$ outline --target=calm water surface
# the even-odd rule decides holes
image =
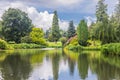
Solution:
[[[115,57],[107,55],[103,55],[99,53],[101,52],[96,51],[82,52],[78,52],[64,51],[64,52],[60,49],[48,49],[50,50],[45,49],[39,50],[41,49],[35,49],[37,50],[32,49],[30,50],[24,50],[6,51],[0,51],[0,80],[120,80],[120,57]]]

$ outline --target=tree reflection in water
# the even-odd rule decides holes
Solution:
[[[30,64],[29,59],[25,58],[24,60],[19,54],[15,55],[8,55],[4,61],[3,61],[1,65],[2,67],[2,68],[1,72],[2,70],[2,75],[4,79],[5,80],[23,80],[27,79],[31,70],[31,68]]]

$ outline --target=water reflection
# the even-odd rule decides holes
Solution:
[[[23,80],[27,79],[29,74],[31,70],[31,68],[29,60],[28,61],[27,56],[24,60],[19,54],[17,55],[8,55],[5,59],[1,64],[2,70],[1,69],[2,75],[2,76],[4,79],[5,80]]]
[[[52,60],[52,66],[53,74],[53,78],[54,80],[58,80],[59,71],[59,67],[60,55],[56,53],[54,55],[53,53]]]
[[[88,74],[88,68],[89,64],[88,66],[89,62],[88,64],[87,54],[81,54],[83,55],[79,55],[78,58],[78,69],[80,77],[84,80],[87,78]]]
[[[100,54],[100,52],[93,51],[85,52],[79,52],[64,51],[64,53],[61,49],[55,50],[57,49],[51,50],[19,50],[10,52],[11,53],[10,55],[8,50],[7,54],[6,52],[0,52],[0,80],[40,80],[114,80],[120,80],[120,57],[118,57],[107,55]]]

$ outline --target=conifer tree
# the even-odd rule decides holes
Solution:
[[[54,11],[54,13],[52,25],[52,38],[53,40],[51,41],[57,42],[59,40],[60,36],[60,32],[59,27],[58,18],[57,11]]]
[[[75,28],[72,20],[71,22],[70,20],[69,25],[67,33],[67,37],[69,38],[74,36],[75,34]]]
[[[78,26],[77,29],[78,42],[80,45],[85,46],[87,45],[88,35],[88,31],[87,22],[86,24],[85,20],[81,20],[81,21]]]

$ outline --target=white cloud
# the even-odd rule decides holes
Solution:
[[[68,2],[67,0],[49,0],[49,2],[48,2],[48,0],[1,0],[1,1],[6,1],[6,2],[16,2],[16,1],[21,1],[21,2],[24,2],[25,4],[29,4],[29,5],[36,5],[36,4],[39,4],[39,5],[49,6],[49,7],[57,7],[57,6],[71,6],[71,5],[79,4],[80,2],[82,2],[83,0],[69,0]],[[48,4],[49,3],[49,4]]]
[[[34,66],[34,67],[28,79],[29,80],[52,80],[55,75],[53,75],[53,66],[51,60],[46,61],[46,59],[43,59],[43,62],[39,65]],[[60,75],[60,73],[65,72],[67,72],[69,68],[68,63],[69,62],[64,63],[64,60],[60,60],[59,62],[59,66],[58,69],[59,67],[58,75]]]
[[[59,19],[59,23],[60,29],[67,31],[66,30],[68,29],[69,23],[68,21],[60,20]]]
[[[1,19],[2,14],[6,11],[4,10],[7,10],[9,8],[17,8],[21,10],[26,12],[27,14],[28,12],[28,15],[32,21],[32,22],[35,26],[36,27],[44,28],[42,29],[45,30],[49,29],[52,25],[53,14],[48,13],[48,11],[40,12],[37,11],[35,7],[30,7],[26,5],[22,4],[24,3],[19,2],[15,2],[13,3],[7,3],[3,5],[0,4],[0,8],[1,6],[0,11],[0,21]],[[66,30],[68,26],[68,22],[63,20],[61,21],[59,18],[59,24],[61,29]]]
[[[87,22],[87,25],[90,26],[92,22],[96,22],[96,18],[90,17],[92,16],[89,16],[85,17],[85,18]]]

